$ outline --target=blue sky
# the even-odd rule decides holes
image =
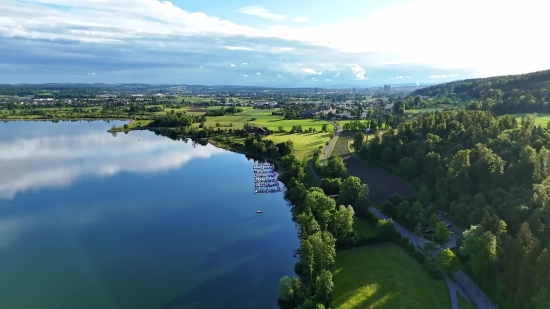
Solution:
[[[527,0],[517,1],[479,0],[339,0],[266,1],[262,0],[175,0],[171,1],[143,0],[0,0],[0,83],[80,82],[85,83],[147,83],[330,87],[335,85],[374,86],[386,84],[442,82],[459,79],[531,72],[550,68],[550,45],[544,43],[547,15],[550,10],[550,1]]]

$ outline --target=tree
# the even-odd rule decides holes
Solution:
[[[366,184],[362,184],[360,192],[359,195],[355,202],[354,207],[354,208],[357,213],[361,213],[366,212],[368,211],[369,203],[369,188]]]
[[[446,273],[450,275],[450,274],[455,272],[458,271],[458,270],[460,266],[460,262],[457,256],[448,248],[445,248],[447,249],[441,251],[438,256],[438,263],[442,270]]]
[[[343,205],[354,205],[360,194],[363,188],[361,182],[359,178],[354,176],[350,176],[343,181],[340,188],[340,192],[338,198],[338,204]]]
[[[434,214],[433,213],[431,217],[430,215],[429,224],[429,225],[431,229],[435,229],[436,226],[440,221],[435,213]]]
[[[284,301],[293,301],[294,299],[294,293],[292,287],[292,280],[288,276],[284,276],[284,277],[280,279],[278,291],[279,300],[280,299]]]
[[[429,254],[431,254],[435,253],[438,249],[438,247],[436,243],[432,241],[426,241],[423,247],[425,251]]]
[[[330,296],[332,292],[334,286],[332,278],[332,273],[328,270],[324,269],[317,278],[315,285],[315,297],[320,303],[328,305],[330,302]]]
[[[330,230],[332,234],[336,239],[339,244],[353,244],[355,243],[353,225],[354,221],[353,217],[355,212],[351,206],[346,206],[340,205],[333,215],[333,219]]]
[[[311,212],[306,212],[299,214],[296,218],[296,222],[298,223],[299,235],[300,239],[306,238],[316,233],[320,230],[320,227],[316,220]]]
[[[445,223],[440,221],[436,224],[435,229],[434,239],[439,242],[442,243],[446,242],[448,241],[450,236],[450,232],[448,228],[446,227]]]
[[[480,225],[476,225],[465,231],[463,235],[464,239],[460,252],[470,257],[471,268],[474,275],[479,281],[487,279],[486,275],[488,274],[489,267],[496,257],[496,237],[490,232],[484,230]]]
[[[347,170],[343,161],[342,157],[338,156],[336,156],[328,159],[325,167],[323,171],[326,177],[331,178],[343,178],[347,177]]]
[[[379,235],[385,237],[393,235],[397,233],[395,229],[394,223],[392,219],[380,219],[376,224],[376,228]]]
[[[356,133],[354,137],[353,148],[357,151],[359,151],[363,145],[364,143],[364,134],[360,131]]]
[[[322,132],[327,132],[328,131],[328,127],[327,124],[323,124],[322,127]]]

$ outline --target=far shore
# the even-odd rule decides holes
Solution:
[[[110,121],[115,120],[128,121],[132,122],[134,120],[130,118],[70,118],[48,119],[42,119],[20,118],[11,118],[9,119],[0,119],[1,122],[22,121]]]

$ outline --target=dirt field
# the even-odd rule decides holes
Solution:
[[[364,163],[350,154],[344,154],[342,157],[350,175],[360,178],[363,183],[367,184],[370,190],[370,199],[376,204],[380,205],[386,201],[387,197],[393,194],[398,193],[405,197],[415,193],[403,181],[392,175],[373,166]]]

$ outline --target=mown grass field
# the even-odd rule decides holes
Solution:
[[[536,126],[540,126],[539,125],[545,129],[550,121],[550,113],[536,113],[536,122],[535,120]],[[518,113],[516,114],[512,114],[517,120],[519,125],[521,123],[521,119],[522,117],[527,115],[527,113]]]
[[[444,281],[431,278],[423,269],[421,265],[399,246],[394,244],[390,245],[338,252],[333,270],[334,291],[333,289],[331,308],[336,309],[390,309],[401,308],[414,309],[437,308],[450,308],[448,290]]]
[[[294,143],[295,153],[296,157],[300,159],[305,158],[312,152],[316,149],[321,149],[330,138],[330,133],[316,132],[318,133],[296,133],[292,134],[284,133],[278,133],[266,136],[266,138],[272,140],[276,143],[284,142],[290,140]]]
[[[346,131],[345,132],[341,132],[330,155],[330,157],[339,156],[341,156],[349,153],[348,149],[348,145],[347,147],[349,141],[353,141],[353,138],[356,133],[357,132]]]

